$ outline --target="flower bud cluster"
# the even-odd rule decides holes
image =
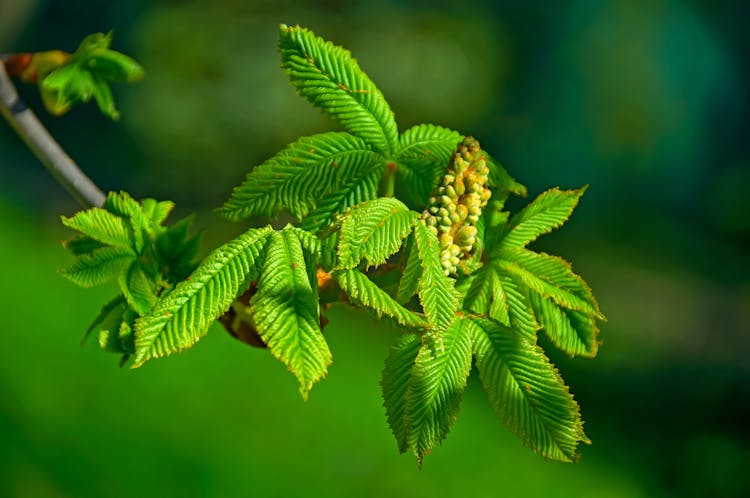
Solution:
[[[429,229],[438,236],[441,250],[441,263],[447,275],[455,272],[460,261],[471,257],[475,248],[477,232],[476,224],[491,195],[491,191],[486,186],[489,173],[485,156],[477,140],[472,137],[465,137],[454,152],[447,172],[429,200],[428,208],[423,213],[422,219]]]

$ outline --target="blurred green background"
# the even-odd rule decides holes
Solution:
[[[567,228],[540,239],[537,247],[569,258],[594,289],[609,320],[602,330],[603,347],[595,361],[552,355],[581,404],[592,444],[575,466],[544,461],[527,450],[496,420],[477,382],[471,380],[457,424],[420,473],[412,457],[399,455],[386,423],[379,392],[379,374],[394,332],[347,308],[336,308],[326,331],[335,359],[328,378],[302,403],[291,375],[265,352],[248,348],[216,328],[190,352],[152,363],[137,371],[117,369],[117,359],[78,343],[84,329],[114,288],[81,291],[55,273],[70,261],[58,242],[68,236],[58,220],[78,209],[5,125],[0,122],[0,311],[0,497],[408,496],[537,497],[750,497],[750,125],[748,121],[750,88],[750,3],[742,0],[468,1],[351,2],[342,0],[292,1],[0,0],[0,52],[73,49],[86,33],[115,29],[114,48],[132,55],[146,66],[147,78],[133,87],[115,89],[123,119],[112,124],[88,104],[59,119],[44,115],[35,88],[21,88],[24,97],[67,150],[102,187],[178,201],[178,215],[198,210],[198,226],[206,228],[205,251],[242,229],[216,219],[209,210],[221,204],[248,169],[300,135],[330,130],[334,124],[296,95],[279,68],[276,44],[278,22],[299,23],[350,49],[390,101],[402,129],[420,122],[435,122],[477,137],[534,195],[551,186],[591,186]]]

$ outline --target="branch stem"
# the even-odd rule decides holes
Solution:
[[[397,166],[395,162],[389,162],[386,164],[385,171],[383,177],[383,182],[381,188],[382,197],[395,197],[395,188],[396,174]]]
[[[99,207],[103,205],[106,196],[66,153],[50,134],[34,113],[20,99],[15,88],[6,71],[4,62],[0,59],[0,112],[19,136],[55,179],[81,204],[85,207]]]

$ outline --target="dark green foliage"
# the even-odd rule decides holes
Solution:
[[[399,134],[393,113],[381,93],[348,52],[302,28],[281,26],[281,63],[297,92],[336,120],[345,130],[300,138],[254,169],[218,211],[232,221],[287,212],[299,221],[298,226],[252,228],[211,252],[196,268],[191,262],[198,243],[188,235],[189,219],[164,228],[161,224],[173,205],[148,199],[138,203],[125,194],[111,194],[103,208],[85,211],[63,222],[80,233],[65,245],[77,258],[63,274],[79,285],[90,286],[117,277],[122,294],[106,305],[87,333],[98,329],[102,349],[136,357],[133,366],[189,348],[219,319],[236,336],[240,326],[256,345],[263,345],[297,377],[303,398],[326,375],[332,356],[323,333],[325,307],[341,299],[392,323],[401,333],[386,361],[382,383],[387,418],[401,452],[411,451],[419,461],[446,437],[457,416],[473,360],[492,407],[511,431],[533,450],[548,459],[574,461],[579,442],[587,442],[578,404],[536,340],[541,328],[555,345],[571,355],[595,356],[598,346],[598,321],[604,318],[590,289],[565,260],[526,248],[537,238],[565,223],[585,190],[548,190],[512,217],[503,207],[508,195],[526,195],[526,189],[516,181],[470,137],[437,125],[421,124]]]

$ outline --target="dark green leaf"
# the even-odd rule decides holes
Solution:
[[[473,320],[472,334],[477,368],[483,385],[494,410],[509,429],[533,450],[546,458],[563,461],[572,461],[576,459],[576,448],[580,442],[589,442],[584,433],[579,408],[559,374],[538,346],[533,345],[512,330],[487,320]]]

